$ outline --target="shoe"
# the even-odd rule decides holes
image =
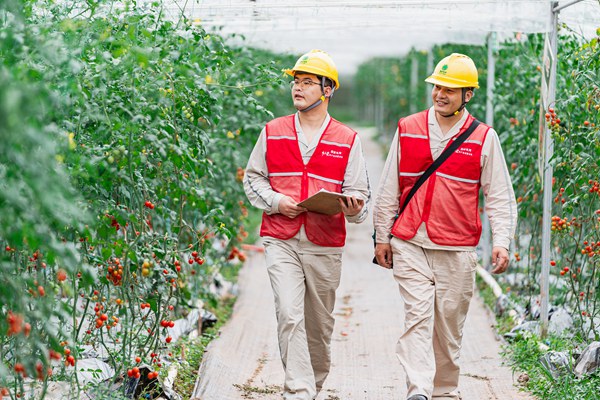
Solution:
[[[428,399],[425,395],[419,394],[415,394],[417,395],[413,395],[406,400],[428,400]]]

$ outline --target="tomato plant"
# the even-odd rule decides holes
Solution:
[[[573,33],[563,31],[559,38],[556,102],[540,113],[541,57],[544,37],[540,35],[529,35],[525,41],[517,41],[504,44],[498,56],[497,74],[498,78],[496,90],[499,100],[496,104],[496,127],[501,131],[507,162],[514,162],[513,181],[519,204],[519,222],[518,239],[515,243],[515,265],[528,276],[521,289],[528,298],[535,298],[539,292],[538,282],[541,269],[541,239],[542,189],[538,165],[538,125],[541,118],[551,127],[554,144],[554,155],[551,161],[554,169],[552,215],[552,243],[551,288],[553,305],[564,305],[572,312],[581,338],[598,337],[599,308],[597,276],[599,264],[596,244],[600,238],[597,211],[600,207],[600,198],[594,188],[600,174],[600,145],[598,123],[599,94],[597,85],[599,74],[598,54],[599,50],[597,37],[586,42]]]
[[[244,47],[234,48],[184,17],[168,20],[158,4],[142,7],[133,2],[75,3],[11,0],[0,5],[0,85],[0,129],[4,141],[0,154],[2,220],[0,226],[2,288],[0,292],[3,308],[0,316],[1,388],[10,388],[13,394],[27,395],[24,377],[67,381],[77,394],[83,388],[74,372],[81,359],[100,353],[115,372],[113,380],[126,374],[132,379],[142,375],[139,364],[143,360],[152,367],[147,379],[155,379],[168,362],[168,347],[173,344],[175,321],[195,306],[197,300],[214,301],[210,288],[217,274],[246,258],[238,244],[245,239],[246,202],[241,183],[244,165],[263,124],[290,104],[288,91],[284,89],[282,69],[289,65],[290,57]]]

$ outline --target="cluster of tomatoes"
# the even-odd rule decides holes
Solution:
[[[240,167],[237,167],[236,176],[236,181],[241,182],[242,182],[244,178],[245,172],[244,168]]]
[[[158,353],[151,352],[153,353],[150,354],[151,360],[151,362],[157,366],[158,368],[162,367],[162,364]],[[158,374],[156,371],[155,375],[156,373],[155,377],[159,375]]]
[[[107,214],[106,213],[106,217],[111,219],[111,226],[115,228],[116,232],[117,231],[120,229],[120,225],[115,217],[111,215]]]
[[[36,376],[38,380],[43,381],[47,377],[52,376],[52,369],[49,365],[45,370],[42,361],[37,361],[35,368]],[[22,378],[27,378],[28,375],[25,367],[22,363],[18,362],[14,364],[13,368],[16,373],[22,376]],[[68,366],[74,366],[75,359],[70,353],[72,352],[66,347],[64,351],[65,363]],[[62,358],[61,354],[51,349],[49,352],[49,356],[50,360],[55,360],[60,361]],[[7,388],[2,388],[0,391],[0,400],[5,396],[9,396],[9,392]],[[67,342],[62,342],[61,345],[65,346]],[[20,397],[17,393],[17,398]]]
[[[142,265],[142,269],[141,270],[142,276],[146,277],[150,275],[151,273],[151,269],[150,269],[152,266],[151,262],[147,259],[145,259]]]
[[[228,260],[232,260],[237,257],[239,261],[243,262],[246,260],[246,256],[244,252],[240,251],[237,247],[234,246],[231,251],[227,258]]]
[[[240,243],[241,242],[248,237],[248,233],[245,229],[244,225],[241,225],[239,229],[239,233],[237,239]]]
[[[561,218],[558,216],[552,216],[551,221],[551,230],[554,231],[561,231],[566,229],[571,225],[570,222],[568,222],[567,218]]]
[[[161,320],[160,325],[164,328],[173,328],[175,325],[174,321],[170,320]],[[172,337],[169,335],[165,338],[165,342],[168,343],[169,343],[172,341]]]
[[[109,265],[107,271],[106,278],[113,283],[114,286],[120,286],[122,282],[123,272],[123,267],[119,258],[114,258],[109,261]]]
[[[14,364],[14,371],[18,374],[19,374],[24,378],[28,377],[27,376],[27,373],[23,364],[18,362]]]
[[[563,197],[565,190],[564,188],[560,188],[559,191],[558,195],[555,197],[554,201],[555,203],[559,203],[560,202],[564,204],[565,203],[565,199]]]
[[[561,276],[565,276],[568,272],[569,274],[570,268],[566,266],[562,268],[559,273]],[[572,272],[571,278],[572,277],[573,279],[577,279],[577,273],[582,273],[581,272],[581,268],[578,268],[576,273]],[[551,266],[556,266],[557,262],[553,260],[549,262]]]
[[[65,365],[74,367],[73,366],[75,365],[75,359],[73,355],[71,355],[71,351],[70,349],[65,347],[64,350],[65,361]]]
[[[582,247],[581,254],[586,255],[590,257],[592,257],[596,255],[600,255],[600,241],[595,242],[591,241],[593,242],[584,241],[583,244],[586,247]]]
[[[545,118],[547,122],[550,126],[552,128],[557,128],[559,127],[561,122],[560,118],[558,118],[556,113],[555,112],[554,108],[550,107],[545,115]]]
[[[173,328],[174,326],[174,321],[170,320],[161,320],[160,325],[165,328]]]
[[[200,257],[197,251],[192,251],[191,254],[191,258],[189,258],[188,262],[191,266],[195,261],[198,265],[202,265],[204,263],[204,259]]]
[[[51,367],[47,367],[45,371],[42,362],[38,361],[36,364],[36,375],[38,380],[42,381],[47,377],[48,377],[52,376],[52,369]]]
[[[600,195],[600,182],[598,181],[589,180],[588,183],[590,186],[589,192],[592,193],[597,193],[599,197]]]
[[[105,326],[109,330],[117,325],[119,321],[118,317],[112,315],[112,323],[109,322],[109,318],[107,314],[102,312],[104,306],[99,302],[95,305],[94,309],[96,317],[96,328],[99,329]],[[87,333],[91,333],[89,330]]]
[[[138,379],[142,376],[141,372],[139,367],[134,367],[132,368],[127,370],[127,376],[131,378]],[[158,377],[158,372],[156,371],[151,371],[146,375],[149,379],[153,379]],[[135,362],[139,364],[142,360],[140,357],[136,357]]]
[[[28,323],[24,323],[24,317],[20,314],[16,314],[9,310],[7,318],[8,326],[7,336],[11,336],[16,335],[23,332],[26,337],[29,336],[31,329],[31,325]]]
[[[62,357],[61,354],[51,349],[49,351],[49,356],[50,360],[54,360],[58,361],[61,360]]]
[[[133,367],[133,368],[128,370],[127,373],[128,377],[138,379],[140,379],[141,375],[140,371],[138,367]]]

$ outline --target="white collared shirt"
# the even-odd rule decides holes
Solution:
[[[247,165],[243,182],[246,194],[251,204],[269,214],[278,213],[278,205],[284,195],[273,190],[268,177],[268,170],[266,162],[266,133],[263,129],[251,154]],[[342,186],[342,193],[346,194],[365,201],[362,211],[354,216],[346,216],[346,220],[351,223],[361,223],[367,218],[371,191],[360,139],[357,134],[350,152]],[[331,117],[328,113],[318,133],[308,142],[300,124],[298,113],[295,114],[295,127],[298,137],[298,146],[305,165],[308,163],[316,148],[323,133],[331,121]],[[290,240],[299,241],[302,251],[313,253],[334,253],[341,252],[343,248],[327,248],[313,244],[307,240],[303,226],[299,233]]]
[[[516,229],[517,213],[516,201],[510,177],[497,133],[494,129],[490,129],[483,144],[481,159],[481,176],[480,180],[485,199],[485,210],[490,220],[494,247],[498,246],[508,249]],[[382,174],[373,207],[373,220],[376,232],[376,242],[381,243],[389,243],[391,230],[399,207],[399,188],[398,175],[399,155],[398,130],[396,130],[386,161]],[[452,137],[456,135],[465,122],[469,114],[466,110],[460,120],[444,135],[436,118],[433,106],[428,113],[428,121],[431,152],[434,159],[438,158]],[[408,241],[419,246],[430,249],[462,251],[475,251],[475,246],[444,246],[433,243],[428,236],[424,222],[419,228],[415,236]]]

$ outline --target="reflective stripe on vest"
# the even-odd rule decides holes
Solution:
[[[333,119],[326,128],[308,164],[304,164],[297,141],[297,133],[295,129],[294,115],[274,119],[266,125],[267,142],[266,159],[270,182],[273,190],[291,197],[298,203],[322,189],[337,192],[341,191],[349,156],[356,133],[346,126]],[[292,219],[278,213],[270,215],[264,214],[260,234],[286,240],[296,235],[303,223],[308,239],[319,246],[340,247],[345,244],[345,216],[341,213],[331,216],[310,212],[306,212]]]
[[[489,127],[481,123],[470,136],[429,178],[419,189],[392,227],[392,235],[407,241],[414,237],[421,223],[425,222],[429,239],[436,244],[448,246],[477,246],[481,232],[481,224],[479,214],[479,196],[481,169],[481,157],[482,149]],[[402,203],[418,179],[433,162],[429,138],[428,117],[429,109],[400,120],[398,124],[399,134],[399,185]],[[448,144],[468,128],[474,119],[470,114],[465,123]]]

